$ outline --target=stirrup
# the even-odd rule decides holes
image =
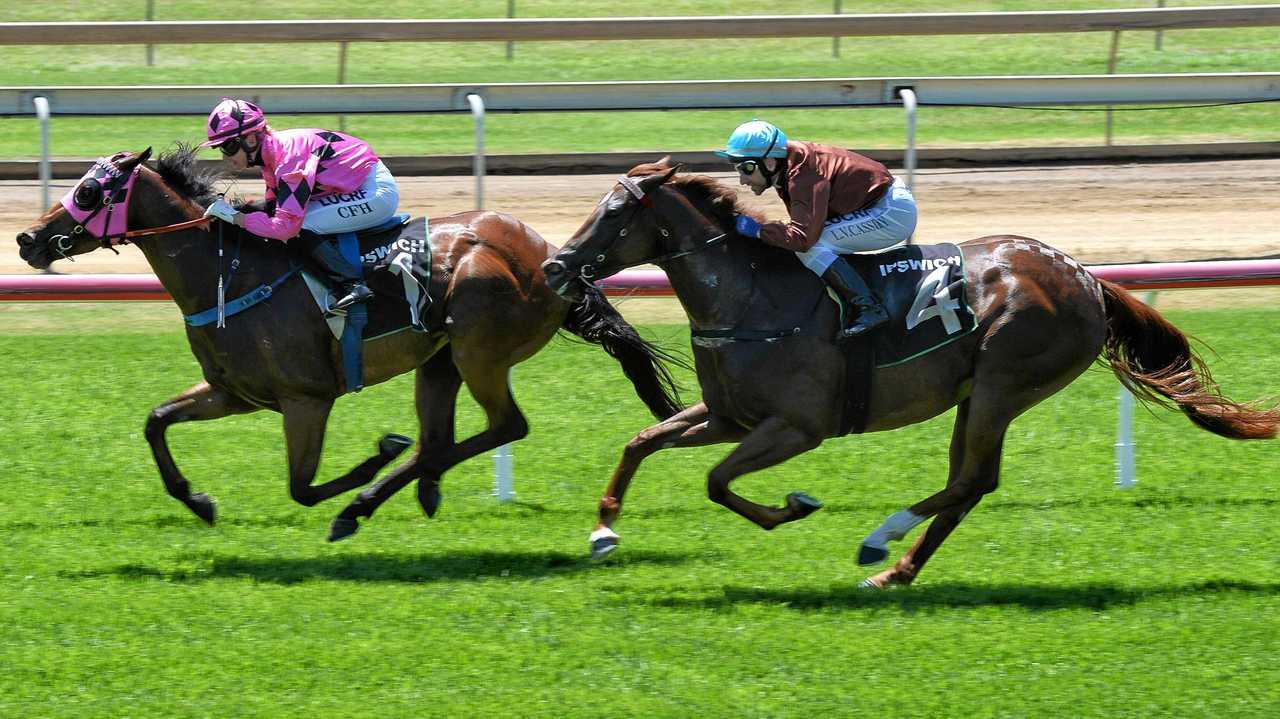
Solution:
[[[354,304],[368,300],[374,294],[365,284],[356,284],[348,288],[344,287],[343,290],[348,290],[346,294],[334,302],[330,306],[330,311],[342,311]]]

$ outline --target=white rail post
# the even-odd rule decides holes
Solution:
[[[468,93],[466,98],[475,122],[475,152],[473,160],[473,173],[475,180],[475,203],[477,211],[484,208],[484,177],[486,173],[485,159],[484,130],[485,108],[483,99],[478,93]],[[493,454],[495,482],[493,495],[501,502],[509,502],[515,498],[513,471],[514,457],[512,447],[510,443],[498,447]]]
[[[466,96],[475,124],[475,141],[476,147],[473,159],[473,175],[475,179],[475,195],[476,209],[484,209],[484,177],[486,173],[484,140],[485,136],[485,108],[483,98],[478,94],[469,92]]]
[[[493,454],[495,481],[493,494],[499,502],[505,503],[514,500],[515,496],[513,471],[514,457],[512,445],[508,443],[497,448]],[[508,376],[508,385],[510,382],[510,370]]]
[[[1122,384],[1118,398],[1118,414],[1117,437],[1115,448],[1116,485],[1123,489],[1131,489],[1136,483],[1136,464],[1133,422],[1135,401],[1132,393]],[[1152,291],[1144,294],[1143,301],[1149,305],[1154,305],[1157,293]]]
[[[41,138],[41,160],[39,166],[39,177],[41,182],[42,200],[41,211],[47,210],[50,205],[50,189],[51,175],[50,152],[50,106],[46,96],[35,96],[32,101],[40,124]]]
[[[917,97],[913,89],[906,87],[898,88],[898,94],[902,99],[906,113],[906,146],[904,160],[904,167],[906,171],[906,182],[908,189],[914,191],[914,173],[916,166],[916,150],[915,146],[917,103]]]

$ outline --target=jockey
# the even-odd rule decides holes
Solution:
[[[839,339],[856,337],[888,321],[887,313],[852,266],[841,258],[842,254],[879,251],[909,240],[917,224],[917,210],[911,191],[880,163],[855,152],[810,142],[789,141],[783,132],[768,122],[753,120],[737,127],[717,155],[731,160],[739,174],[739,181],[758,195],[773,186],[791,215],[789,221],[759,222],[740,214],[735,225],[739,233],[794,252],[805,266],[822,278],[858,315],[840,331]]]
[[[372,293],[361,279],[362,271],[348,262],[334,242],[315,237],[375,227],[391,218],[398,208],[399,192],[395,179],[366,142],[347,134],[319,129],[272,130],[259,106],[243,100],[223,98],[210,113],[207,128],[208,140],[200,146],[219,148],[225,159],[239,171],[251,166],[260,167],[266,186],[265,212],[239,213],[221,198],[208,207],[205,214],[242,227],[259,236],[284,241],[297,237],[303,228],[313,234],[304,237],[303,256],[310,256],[332,283],[340,287],[339,297],[330,307],[339,310],[369,298]]]

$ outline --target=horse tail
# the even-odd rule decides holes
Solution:
[[[1138,398],[1172,409],[1180,409],[1195,425],[1221,436],[1234,439],[1266,439],[1276,437],[1280,414],[1277,408],[1264,409],[1255,403],[1238,403],[1223,396],[1201,357],[1191,349],[1188,337],[1156,311],[1116,284],[1098,279],[1103,289],[1107,322],[1107,334],[1101,356],[1125,386]]]
[[[587,342],[599,345],[611,356],[619,361],[625,374],[632,383],[637,394],[658,420],[665,420],[684,409],[679,390],[668,365],[690,370],[688,361],[645,340],[609,302],[602,292],[594,286],[585,285],[585,295],[571,306],[562,327]]]

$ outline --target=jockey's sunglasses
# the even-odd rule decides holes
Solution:
[[[755,172],[759,165],[759,161],[755,160],[746,160],[734,164],[735,169],[740,173],[744,175],[750,175]]]
[[[239,152],[243,146],[242,139],[238,137],[227,140],[217,146],[223,156],[228,157],[232,156]]]

